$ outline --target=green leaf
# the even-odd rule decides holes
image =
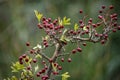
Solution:
[[[67,73],[69,72],[66,72],[61,75],[62,76],[62,80],[69,80],[67,79],[71,76]]]
[[[18,80],[16,76],[12,76],[11,80]]]
[[[69,41],[70,41],[70,39],[66,37],[66,34],[68,30],[66,28],[63,32],[63,34],[61,36],[60,40],[64,42]]]
[[[36,17],[40,23],[41,17],[42,19],[43,14],[42,14],[36,10],[34,10],[34,12],[36,16]]]
[[[75,31],[77,31],[79,27],[77,23],[75,23],[74,28]]]
[[[60,18],[58,18],[59,25],[63,25],[62,26],[66,25],[70,25],[71,23],[70,22],[70,18],[68,18],[64,17],[63,20],[60,20]]]
[[[34,49],[41,49],[43,47],[41,45],[37,44],[38,45],[32,48]]]
[[[21,70],[25,68],[24,65],[23,65],[18,62],[14,63],[13,63],[12,67],[11,65],[12,72],[19,72],[19,70]]]
[[[85,27],[84,25],[83,30],[87,30],[86,25]]]
[[[54,63],[52,63],[53,70],[56,72],[57,70],[57,66],[54,66]]]
[[[39,54],[38,54],[34,57],[36,58],[40,58],[41,60],[42,56]]]
[[[38,64],[36,67],[35,65],[35,73],[39,68]]]

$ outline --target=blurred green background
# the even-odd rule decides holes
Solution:
[[[114,11],[119,14],[119,22],[120,20],[120,1],[118,0],[0,0],[0,80],[4,80],[2,79],[12,75],[10,67],[12,62],[14,62],[18,60],[18,56],[22,54],[26,51],[25,42],[29,40],[34,47],[40,40],[42,34],[40,32],[37,28],[36,23],[37,25],[37,21],[34,14],[34,9],[38,10],[46,16],[49,17],[53,18],[57,18],[58,16],[62,17],[64,16],[71,17],[73,21],[77,21],[80,17],[78,13],[79,9],[83,9],[85,13],[94,18],[96,18],[96,17],[98,13],[97,12],[101,5],[108,5],[113,4],[115,7]],[[98,43],[97,44],[89,43],[85,49],[85,46],[81,55],[79,54],[74,55],[72,63],[61,63],[62,66],[63,64],[63,69],[62,73],[66,72],[67,71],[69,72],[71,76],[69,80],[120,80],[120,32],[116,32],[109,36],[110,39],[107,44],[103,46]]]

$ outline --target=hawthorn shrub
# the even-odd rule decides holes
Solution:
[[[67,80],[70,76],[68,72],[67,72],[60,74],[61,69],[62,71],[62,67],[59,63],[61,60],[61,62],[65,62],[64,58],[66,57],[64,56],[68,56],[67,59],[68,63],[72,62],[72,58],[71,60],[72,55],[76,54],[77,53],[81,53],[82,51],[81,45],[82,46],[87,46],[86,42],[97,43],[99,43],[103,45],[107,42],[110,33],[113,33],[120,29],[120,27],[117,22],[117,14],[112,11],[114,7],[111,5],[108,7],[107,7],[103,5],[99,11],[98,19],[99,20],[94,23],[93,20],[93,18],[88,18],[88,16],[87,15],[83,15],[84,12],[81,10],[78,12],[84,17],[77,22],[73,24],[74,26],[72,27],[71,20],[70,18],[64,17],[62,20],[60,17],[53,20],[44,16],[36,10],[34,11],[37,19],[38,19],[38,23],[37,25],[38,29],[43,30],[45,34],[44,38],[43,36],[41,42],[36,45],[38,46],[32,47],[30,42],[26,42],[26,46],[30,48],[30,49],[20,56],[19,55],[19,60],[16,62],[11,66],[12,72],[16,72],[20,75],[18,76],[13,76],[10,78],[4,79],[7,80],[36,80],[34,79],[41,80],[56,80],[55,77],[56,76],[61,76],[62,80]],[[76,44],[76,49],[75,47],[72,51],[66,52],[65,50],[65,46],[69,44],[72,43]],[[49,56],[44,52],[50,47],[55,48],[53,54],[50,54],[53,56]],[[71,26],[71,27],[65,27],[67,26]],[[40,63],[40,65],[37,64]],[[41,66],[42,64],[42,68]]]

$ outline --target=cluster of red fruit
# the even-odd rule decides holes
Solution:
[[[58,75],[60,70],[62,70],[62,66],[59,65],[57,59],[58,58],[62,56],[65,56],[65,55],[62,51],[63,47],[69,43],[67,42],[75,43],[79,44],[76,49],[74,49],[68,54],[75,54],[77,52],[82,52],[81,43],[84,46],[88,45],[85,43],[88,42],[94,42],[92,43],[100,42],[101,44],[105,44],[105,43],[108,39],[108,37],[109,33],[113,32],[117,32],[115,31],[120,30],[120,26],[118,26],[117,21],[117,14],[115,13],[110,13],[111,11],[114,7],[111,5],[110,4],[109,9],[105,6],[103,5],[99,11],[100,15],[98,15],[99,21],[96,23],[94,23],[92,18],[89,18],[87,23],[85,19],[87,18],[85,15],[83,19],[79,20],[79,24],[74,27],[76,27],[74,31],[74,29],[67,29],[67,31],[64,30],[65,26],[60,24],[59,23],[59,19],[56,19],[52,21],[52,19],[50,18],[43,17],[40,24],[39,22],[38,25],[37,25],[39,29],[43,29],[49,38],[44,38],[42,42],[43,48],[45,48],[49,47],[49,43],[53,43],[53,44],[56,48],[52,57],[50,58],[42,52],[41,48],[40,48],[36,50],[32,49],[28,52],[32,54],[34,53],[36,54],[34,55],[39,54],[44,58],[47,60],[42,59],[42,63],[44,66],[41,70],[37,72],[36,76],[39,77],[41,77],[42,80],[48,80],[50,77],[51,73],[53,73],[53,75]],[[26,54],[23,54],[23,55],[19,57],[19,60],[20,64],[23,64],[23,61],[28,62],[29,60],[26,56]],[[32,62],[29,63],[36,63],[37,61],[36,57],[35,59],[32,59]],[[99,27],[103,27],[102,28],[101,32],[97,32],[99,31],[97,30]],[[69,56],[68,58],[68,62],[71,62],[72,60]],[[29,66],[28,65],[27,70],[31,70],[31,66]],[[28,42],[27,41],[26,46],[30,46],[30,43]],[[83,11],[81,10],[78,12],[81,14],[83,14]],[[64,58],[62,57],[61,60],[63,62],[64,62]],[[56,71],[53,70],[53,68],[56,68]],[[61,39],[62,36],[62,41]],[[68,38],[68,42],[67,40]]]

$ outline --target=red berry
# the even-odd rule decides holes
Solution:
[[[48,44],[46,43],[48,42],[43,42],[44,45]]]
[[[27,70],[30,70],[32,68],[29,66],[28,65]]]
[[[47,19],[44,17],[43,16],[42,21],[45,21]]]
[[[48,44],[46,44],[45,47],[48,47]]]
[[[61,58],[61,61],[64,62],[64,58]]]
[[[88,34],[89,32],[89,30],[85,30],[85,33]]]
[[[99,16],[98,14],[98,18],[101,19],[104,17],[100,15]]]
[[[120,30],[120,26],[118,26],[117,29]]]
[[[25,61],[28,62],[30,60],[27,58],[25,58]]]
[[[105,42],[105,40],[101,40],[101,44],[104,44]]]
[[[79,23],[82,24],[84,22],[81,20],[79,20]]]
[[[96,35],[94,36],[99,37],[99,34],[97,33],[94,34]]]
[[[23,54],[22,57],[25,58],[26,58],[26,54]]]
[[[100,26],[100,23],[97,23],[97,26]]]
[[[49,69],[48,68],[48,66],[45,66],[45,70]]]
[[[21,61],[18,62],[22,65],[24,63]]]
[[[102,10],[99,10],[99,13],[102,13]]]
[[[32,50],[31,48],[30,53],[33,54],[34,52],[33,48]]]
[[[76,53],[76,49],[73,49],[72,52],[74,55]]]
[[[73,60],[70,58],[68,58],[68,62],[71,62]]]
[[[51,59],[49,59],[49,62],[52,63],[54,61]]]
[[[43,64],[47,63],[43,60],[42,63]]]
[[[80,9],[79,13],[83,13],[82,9],[81,11]]]
[[[58,75],[58,72],[53,72],[53,75]]]
[[[79,46],[77,49],[78,52],[82,52],[82,50]]]
[[[88,44],[84,43],[83,42],[83,46],[86,46]]]
[[[92,25],[95,29],[97,26],[96,24],[92,24]]]
[[[38,73],[35,75],[38,77],[40,77],[40,74]]]
[[[43,27],[39,22],[38,25],[37,25],[39,29],[42,29]]]
[[[113,9],[114,7],[115,6],[111,5],[110,4],[109,9]]]
[[[42,69],[42,71],[40,72],[45,73],[46,69]]]
[[[115,32],[118,30],[114,29],[111,31]]]
[[[20,56],[19,59],[20,62],[23,58],[23,56]]]
[[[58,70],[62,70],[62,67],[60,66],[58,66]]]
[[[100,37],[104,36],[102,35],[104,34],[99,34]]]
[[[102,5],[102,9],[105,9],[106,6],[104,5]]]
[[[38,61],[35,59],[33,59],[33,63],[36,63]]]
[[[26,46],[30,46],[30,43],[28,42],[26,42]]]
[[[51,22],[51,18],[48,18],[48,21]]]

